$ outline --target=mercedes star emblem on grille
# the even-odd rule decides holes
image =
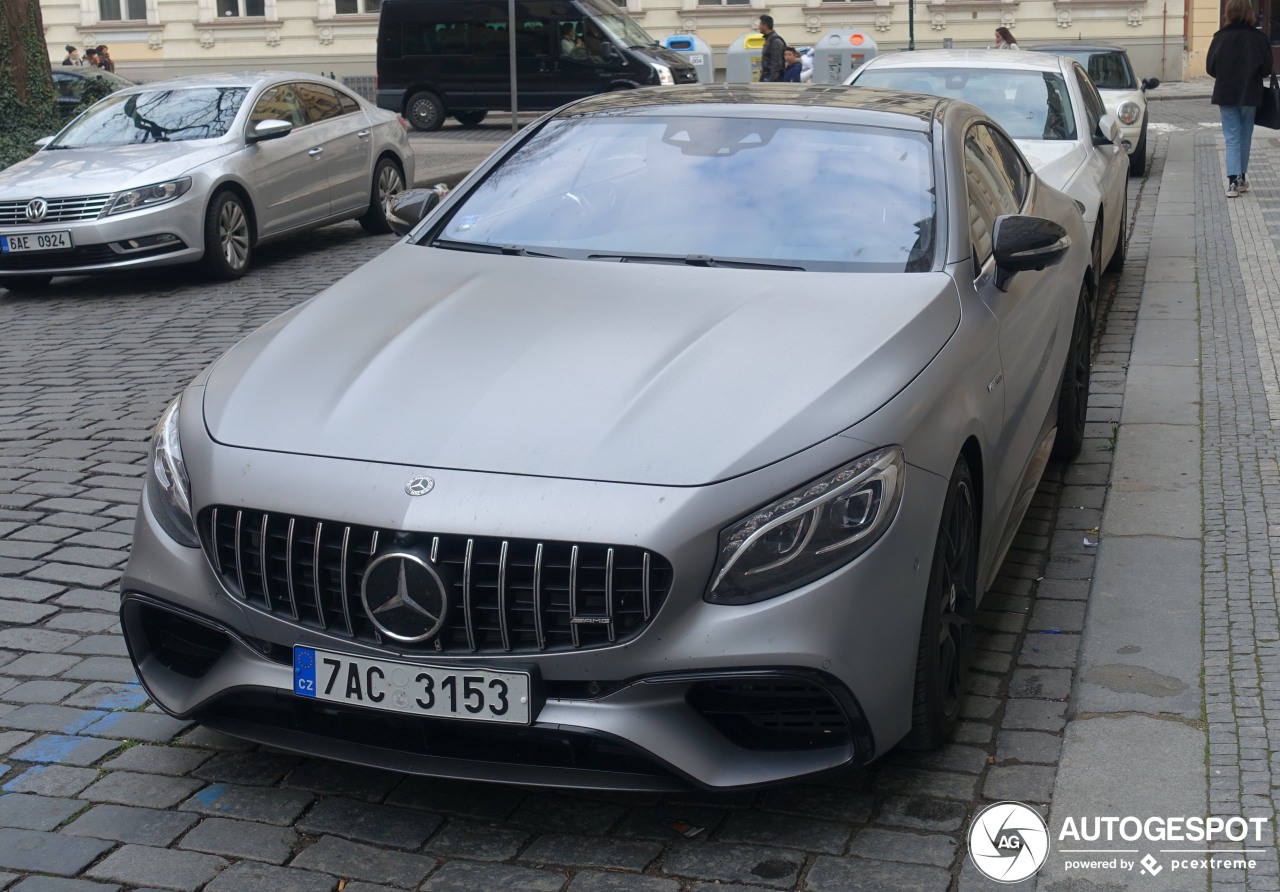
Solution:
[[[421,496],[427,494],[434,488],[435,482],[431,476],[413,476],[405,486],[406,493],[411,496]]]
[[[448,606],[447,587],[431,563],[410,552],[391,552],[378,557],[370,563],[364,574],[361,586],[362,601],[369,618],[380,631],[396,641],[415,642],[431,638],[444,626]]]
[[[34,198],[26,205],[25,212],[26,219],[33,223],[37,223],[43,220],[46,215],[48,208],[47,201],[41,198]]]

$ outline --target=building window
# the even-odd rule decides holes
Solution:
[[[146,0],[99,0],[99,7],[100,21],[131,21],[138,20],[145,21],[147,17]]]
[[[382,0],[336,0],[335,7],[336,14],[341,15],[372,14],[379,13]]]
[[[698,6],[750,6],[751,0],[698,0]]]
[[[217,13],[219,18],[246,17],[265,17],[265,0],[217,0]]]

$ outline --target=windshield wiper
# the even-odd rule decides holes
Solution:
[[[457,240],[437,239],[430,243],[430,246],[444,249],[513,256],[535,257],[564,259],[562,255],[531,251],[519,245],[503,245],[483,243],[476,243]]]
[[[804,267],[792,265],[749,260],[720,259],[705,255],[687,255],[683,256],[650,254],[590,254],[587,259],[626,263],[635,262],[683,265],[701,267],[790,271],[805,271]]]

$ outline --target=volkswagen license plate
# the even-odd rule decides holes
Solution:
[[[0,235],[0,253],[12,253],[57,250],[69,250],[74,247],[70,231],[55,231],[51,232],[25,233],[18,235]]]
[[[294,692],[303,697],[414,715],[514,724],[529,724],[531,720],[531,680],[528,672],[462,668],[446,668],[351,656],[297,645],[294,649]]]

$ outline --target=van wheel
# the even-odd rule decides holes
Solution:
[[[912,727],[903,744],[904,749],[925,750],[939,747],[950,737],[958,721],[964,696],[973,638],[973,621],[977,600],[978,519],[972,474],[965,458],[961,456],[955,464],[944,501],[928,583],[917,660]]]
[[[411,96],[406,106],[406,116],[412,126],[417,130],[424,132],[433,132],[439,130],[445,119],[445,110],[442,102],[438,96],[428,91],[420,91]]]
[[[368,234],[386,234],[392,231],[386,215],[386,203],[389,198],[405,189],[404,177],[397,162],[387,156],[379,160],[373,175],[369,209],[357,220]]]
[[[487,111],[483,110],[472,110],[455,113],[454,118],[464,127],[470,128],[477,126],[484,120],[487,115]]]

